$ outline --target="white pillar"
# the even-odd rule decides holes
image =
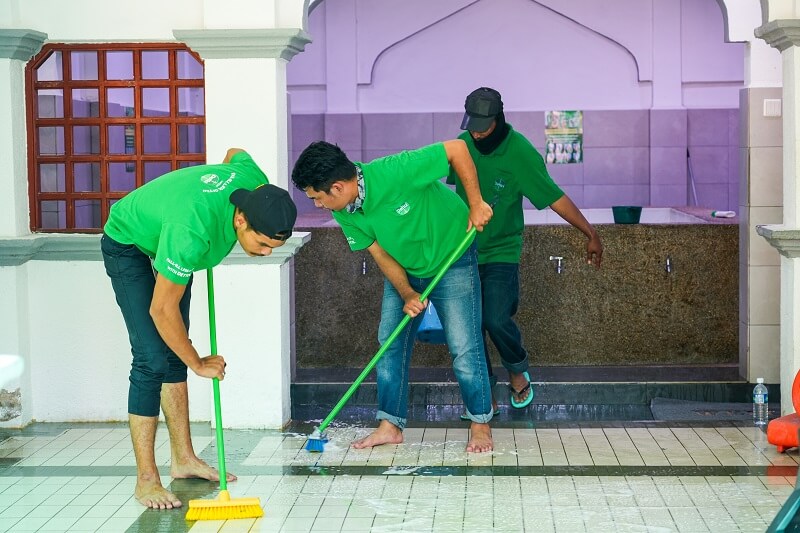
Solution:
[[[25,65],[41,48],[47,36],[43,33],[25,29],[0,29],[0,155],[0,227],[0,236],[18,236],[29,234],[28,170],[26,144],[23,140],[27,138],[24,72]]]
[[[800,140],[800,118],[798,114],[798,89],[800,81],[800,55],[797,50],[800,43],[800,19],[772,20],[756,29],[756,35],[781,52],[783,79],[783,129],[783,224],[758,227],[758,232],[781,252],[780,368],[781,394],[781,413],[786,414],[796,412],[792,403],[791,390],[795,375],[800,367],[800,354],[797,349],[800,345],[800,295],[797,291],[800,286],[800,230],[798,226],[798,195],[800,191],[797,186],[800,167],[798,144]]]
[[[205,60],[205,76],[207,157],[209,162],[220,161],[229,147],[246,149],[266,173],[271,183],[289,189],[288,158],[288,125],[285,64],[311,40],[306,33],[298,29],[210,29],[205,30],[174,30],[175,38],[184,42]],[[229,259],[215,269],[215,298],[229,304],[220,307],[241,309],[236,316],[217,316],[219,352],[229,360],[230,372],[223,383],[223,422],[226,427],[249,428],[280,428],[290,419],[291,325],[293,313],[290,304],[292,262],[264,265],[250,257],[242,260]],[[192,307],[203,308],[199,290]],[[193,336],[208,335],[193,327]]]
[[[22,140],[27,138],[24,72],[25,65],[41,48],[47,36],[37,30],[0,28],[0,237],[16,237],[30,234],[29,221],[27,143]],[[21,356],[24,362],[24,371],[19,378],[3,384],[2,389],[12,394],[19,394],[19,410],[17,415],[7,420],[0,421],[1,427],[22,427],[31,421],[32,413],[31,359],[28,320],[27,272],[24,266],[9,264],[0,266],[0,324],[0,353]]]

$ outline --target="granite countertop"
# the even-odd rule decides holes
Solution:
[[[297,216],[296,228],[338,227],[329,210],[317,209],[311,212],[302,213]],[[729,218],[720,218],[712,217],[711,214],[714,210],[710,208],[681,206],[682,207],[671,207],[676,210],[701,219],[710,224],[738,225],[739,221],[738,212],[736,217]]]
[[[711,213],[716,210],[710,208],[682,206],[683,207],[672,207],[676,210],[702,219],[708,223],[713,224],[739,224],[738,212],[733,218],[720,218],[712,217]]]

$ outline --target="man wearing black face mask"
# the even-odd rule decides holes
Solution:
[[[553,182],[539,153],[523,135],[517,132],[506,122],[500,93],[488,87],[480,87],[467,96],[461,129],[467,130],[458,137],[465,141],[476,167],[483,198],[495,198],[493,219],[477,237],[482,294],[484,343],[487,334],[497,348],[504,367],[509,371],[510,404],[519,410],[530,404],[534,396],[528,371],[528,355],[522,344],[520,331],[513,319],[518,307],[519,297],[519,262],[521,254],[524,222],[521,198],[526,197],[538,209],[549,207],[588,237],[586,262],[599,269],[602,259],[603,247],[599,236],[568,196]],[[447,182],[456,185],[456,192],[466,201],[463,188],[452,170]],[[498,379],[493,374],[487,345],[486,354],[488,370],[492,387]],[[495,411],[498,404],[493,400]]]

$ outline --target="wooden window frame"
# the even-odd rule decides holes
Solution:
[[[110,191],[108,165],[114,162],[136,162],[135,189],[144,184],[146,161],[170,162],[171,170],[179,169],[181,165],[206,163],[205,153],[178,153],[180,125],[205,125],[205,104],[202,116],[179,116],[178,88],[205,88],[204,75],[198,79],[179,79],[177,74],[177,56],[180,51],[188,52],[204,67],[202,59],[183,44],[175,43],[106,43],[64,44],[46,44],[39,53],[31,59],[25,70],[25,91],[28,134],[28,165],[30,226],[32,232],[63,233],[100,233],[107,219],[111,204],[129,192]],[[168,88],[170,92],[170,112],[168,117],[143,117],[142,89],[149,87]],[[170,124],[170,153],[144,154],[143,126],[152,124]],[[106,91],[110,88],[134,88],[134,116],[108,117]],[[135,125],[134,153],[109,154],[107,127],[114,124]],[[100,190],[95,192],[78,192],[74,190],[73,163],[100,163]],[[71,59],[69,54],[74,51],[97,51],[97,80],[71,80]],[[133,53],[133,78],[128,80],[108,80],[106,74],[106,52],[129,51]],[[72,116],[71,89],[98,89],[98,117],[78,118]],[[99,154],[73,154],[72,127],[81,125],[99,127]],[[142,52],[168,51],[168,79],[142,79]],[[63,97],[63,118],[38,118],[38,92],[42,89],[61,89]],[[39,155],[39,142],[38,127],[64,127],[64,155]],[[100,200],[100,228],[76,228],[75,202],[82,200]],[[42,192],[39,178],[40,164],[64,164],[64,192]],[[41,202],[46,200],[65,201],[66,228],[42,228]],[[62,79],[58,81],[37,81],[37,70],[55,52],[61,52]]]

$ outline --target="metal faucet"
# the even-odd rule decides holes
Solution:
[[[671,259],[669,255],[667,255],[665,263],[665,269],[666,273],[671,273],[672,271],[672,264]]]
[[[549,256],[549,260],[552,261],[556,261],[556,272],[557,274],[561,274],[563,270],[563,256]]]

